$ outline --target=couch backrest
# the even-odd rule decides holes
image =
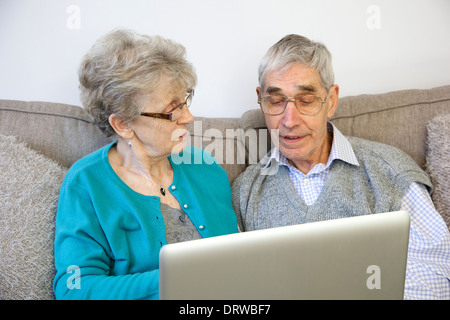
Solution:
[[[244,144],[245,138],[242,137],[244,133],[240,126],[240,122],[238,118],[215,118],[195,117],[194,122],[188,126],[191,137],[191,144],[195,146],[206,150],[214,155],[217,162],[225,169],[231,184],[240,173],[244,171],[248,164],[248,153]]]
[[[421,167],[425,168],[426,138],[426,126],[429,120],[440,114],[450,113],[450,85],[427,90],[405,90],[382,94],[362,95],[341,98],[335,115],[331,121],[346,135],[356,136],[396,146],[411,156]],[[112,138],[107,138],[91,122],[85,110],[77,106],[45,102],[31,102],[7,100],[0,100],[0,134],[17,136],[29,146],[66,167],[70,167],[76,160],[110,142]],[[248,165],[258,162],[273,146],[260,109],[253,109],[244,113],[241,118],[209,118],[197,117],[189,128],[191,135],[191,144],[201,147],[211,152],[226,171],[231,183]]]
[[[54,160],[65,167],[69,167],[77,160],[111,141],[92,124],[85,110],[77,106],[56,103],[44,102],[30,102],[10,100],[0,100],[0,133],[7,135],[12,135],[17,137],[22,141],[28,144],[29,147]]]
[[[397,147],[411,156],[421,167],[425,168],[426,151],[427,123],[439,114],[450,113],[450,85],[426,90],[408,90],[398,91],[382,94],[362,95],[351,97],[346,97],[341,99],[336,113],[332,120],[335,125],[346,135],[355,136],[383,143]]]

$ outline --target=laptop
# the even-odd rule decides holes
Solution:
[[[343,299],[403,299],[408,246],[410,217],[406,211],[398,211],[281,227],[240,233],[165,245],[160,252],[160,299],[179,300],[240,300]]]

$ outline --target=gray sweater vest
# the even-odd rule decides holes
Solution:
[[[279,165],[274,175],[262,175],[261,170],[267,162],[267,157],[257,164],[251,166],[235,180],[232,187],[234,208],[238,217],[242,219],[239,226],[244,230],[253,230],[305,223],[353,216],[395,211],[400,209],[402,200],[411,183],[418,182],[426,185],[431,192],[431,183],[427,175],[408,155],[394,147],[353,137],[347,137],[351,144],[359,162],[359,166],[355,166],[340,160],[335,160],[320,195],[313,205],[307,206],[297,193],[289,177],[287,166]]]

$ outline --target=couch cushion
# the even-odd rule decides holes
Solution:
[[[189,125],[189,130],[191,137],[190,143],[195,146],[204,149],[214,155],[217,161],[227,173],[231,184],[238,175],[245,170],[246,164],[248,164],[247,153],[243,144],[241,136],[242,129],[240,129],[238,119],[230,118],[215,118],[195,117],[194,122]]]
[[[432,195],[432,198],[437,210],[443,217],[450,230],[450,113],[438,116],[437,116],[430,121],[427,126],[428,135],[427,138],[427,146],[428,146],[426,158],[427,162],[427,170],[434,186],[434,191]]]
[[[332,120],[335,125],[346,135],[355,136],[391,145],[400,148],[409,155],[423,168],[425,167],[426,123],[436,115],[450,112],[450,85],[436,88],[424,90],[403,90],[381,94],[361,95],[341,98],[336,112]]]
[[[30,149],[23,143],[19,143],[15,137],[0,135],[0,257],[0,299],[53,299],[52,283],[54,275],[54,262],[53,251],[55,218],[60,187],[67,170],[61,167],[57,163]]]
[[[21,138],[22,141],[26,141],[31,148],[56,161],[63,166],[70,167],[76,160],[110,142],[110,139],[105,136],[95,125],[91,123],[89,116],[83,108],[71,105],[45,102],[30,102],[10,100],[0,100],[0,133],[6,135],[13,135]]]

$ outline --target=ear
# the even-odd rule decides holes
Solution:
[[[119,117],[115,114],[111,114],[108,119],[111,126],[118,135],[123,138],[127,140],[131,139],[133,137],[134,133],[134,132],[127,123],[126,123]]]
[[[260,101],[261,97],[261,88],[259,86],[256,88],[256,92],[258,97],[258,103]]]
[[[258,100],[257,100],[260,107],[260,109],[260,110],[264,117],[265,123],[267,128],[269,128],[269,127],[268,121],[270,121],[271,117],[263,113],[261,106],[260,106],[261,96],[262,95],[261,88],[258,86],[256,89],[257,97],[258,95]],[[278,145],[278,141],[274,142],[277,147]]]
[[[328,106],[327,118],[330,119],[334,114],[336,110],[338,105],[339,91],[339,86],[337,85],[333,85],[330,89],[329,91],[328,102],[327,104]]]

